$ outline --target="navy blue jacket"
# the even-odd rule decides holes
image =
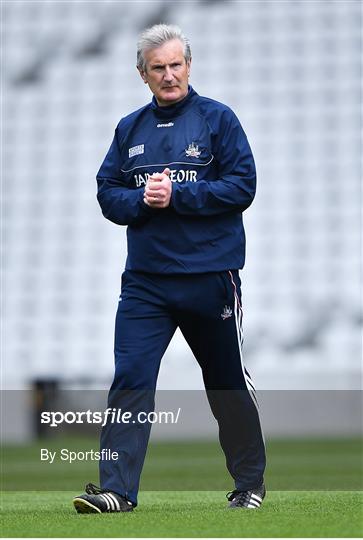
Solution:
[[[114,139],[97,176],[98,186],[98,200],[104,216],[116,224],[127,225],[128,255],[125,269],[157,273],[198,273],[243,268],[245,256],[245,237],[241,213],[248,208],[254,198],[256,182],[255,164],[247,138],[235,114],[226,106],[214,100],[199,96],[190,86],[188,94],[182,101],[170,106],[159,107],[154,97],[152,102],[122,119],[116,128]],[[152,209],[143,202],[143,193],[148,176],[156,172],[162,172],[166,166],[171,170],[172,192],[170,207],[163,209]]]

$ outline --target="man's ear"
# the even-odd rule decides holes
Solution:
[[[147,82],[147,76],[146,71],[143,70],[137,67],[137,68],[139,72],[141,77],[145,84],[147,84],[148,80]]]
[[[190,76],[191,64],[192,58],[190,58],[189,62],[187,64],[187,70],[188,76]]]

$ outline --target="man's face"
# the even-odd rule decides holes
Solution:
[[[164,106],[171,105],[183,99],[188,94],[188,78],[190,70],[190,62],[186,63],[184,56],[182,42],[178,39],[174,39],[166,42],[159,47],[147,50],[144,54],[146,65],[145,71],[140,70],[141,77],[148,85],[157,100],[159,106]]]

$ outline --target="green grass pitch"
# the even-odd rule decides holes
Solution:
[[[3,536],[8,537],[360,537],[362,533],[362,496],[357,492],[269,492],[263,506],[257,511],[227,509],[223,492],[178,491],[180,492],[144,492],[140,494],[139,506],[134,512],[126,514],[95,514],[82,515],[74,513],[71,503],[74,492],[11,492],[7,494],[3,503]]]
[[[97,463],[52,464],[40,463],[39,449],[45,446],[54,450],[64,447],[75,450],[97,448],[97,439],[46,440],[25,447],[15,446],[2,448],[1,537],[326,537],[359,537],[363,536],[362,475],[362,447],[360,439],[310,440],[280,440],[267,442],[268,466],[266,473],[267,496],[260,510],[228,510],[225,493],[233,487],[225,467],[222,453],[217,442],[152,443],[149,448],[142,479],[138,508],[130,514],[78,515],[73,507],[71,498],[82,493],[85,482],[97,482]]]

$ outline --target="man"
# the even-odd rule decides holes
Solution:
[[[110,391],[108,406],[133,413],[152,410],[160,361],[178,325],[201,367],[210,406],[219,426],[219,435],[229,471],[235,482],[235,489],[227,495],[231,508],[259,508],[265,495],[263,476],[265,465],[265,452],[253,383],[242,361],[242,315],[239,270],[244,265],[245,239],[241,213],[249,207],[255,195],[255,165],[247,139],[235,114],[225,105],[198,95],[188,83],[191,64],[190,44],[177,26],[156,25],[144,31],[138,44],[137,67],[143,80],[153,94],[152,102],[122,119],[116,129],[114,140],[98,174],[98,198],[104,217],[119,225],[127,225],[128,251],[115,327],[115,377]],[[116,461],[100,461],[101,489],[89,483],[84,494],[74,499],[75,509],[81,513],[131,511],[136,506],[139,483],[151,426],[142,423],[120,424],[108,422],[101,433],[101,448],[117,451]]]

